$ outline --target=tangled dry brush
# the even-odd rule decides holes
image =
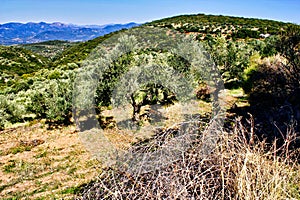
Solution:
[[[252,125],[253,121],[248,121],[250,124],[248,128],[242,125],[241,120],[236,120],[233,129],[229,132],[224,131],[219,140],[215,149],[210,154],[205,156],[201,153],[202,143],[201,138],[195,139],[192,146],[185,152],[181,154],[180,158],[156,170],[149,171],[144,173],[129,173],[128,169],[123,167],[109,168],[103,171],[97,180],[83,187],[80,196],[76,199],[250,199],[300,199],[300,168],[296,150],[292,147],[296,139],[299,140],[294,133],[292,128],[282,144],[278,145],[276,141],[271,144],[259,139],[255,136],[254,129]],[[156,144],[165,142],[166,138],[173,132],[168,129],[168,133],[162,131],[152,139],[152,145],[154,140]],[[142,142],[137,150],[151,151],[149,146]]]

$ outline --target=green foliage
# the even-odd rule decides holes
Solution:
[[[241,29],[231,35],[231,37],[236,39],[237,38],[245,39],[248,38],[259,38],[260,36],[259,37],[259,32],[257,31],[246,29]]]
[[[177,55],[170,55],[168,58],[168,65],[172,67],[173,67],[173,69],[179,72],[185,72],[189,71],[190,67],[190,63],[188,61],[181,57]]]
[[[0,111],[1,115],[0,120],[0,127],[2,128],[11,123],[20,122],[32,118],[45,118],[51,121],[68,123],[71,116],[72,90],[75,71],[71,70],[61,70],[57,69],[55,70],[42,70],[36,73],[34,77],[24,78],[16,81],[10,87],[6,87],[0,96]]]
[[[51,79],[49,80],[53,79],[57,79],[60,78],[61,75],[59,71],[55,70],[51,72],[47,77],[47,79]]]
[[[5,95],[0,95],[0,129],[6,128],[5,127],[6,125],[10,123],[14,123],[19,121],[22,120],[23,116],[26,112],[26,109],[24,103],[23,105],[24,100],[17,95],[13,94],[11,94],[4,96]]]
[[[283,67],[284,67],[290,72],[291,76],[290,78],[293,83],[294,87],[300,87],[300,81],[299,83],[300,77],[300,30],[299,26],[293,25],[291,26],[290,26],[286,34],[282,36],[280,40],[278,42],[277,40],[276,48],[279,53],[285,58],[287,59],[288,63],[284,64]]]
[[[64,51],[69,48],[79,43],[77,43],[65,41],[53,40],[55,41],[49,41],[38,43],[29,44],[19,45],[19,46],[23,48],[31,51],[44,57],[51,59],[59,55]]]
[[[37,82],[32,85],[31,89],[27,91],[27,95],[31,98],[31,103],[27,107],[29,112],[36,114],[38,118],[47,118],[47,119],[59,122],[68,122],[71,116],[72,112],[71,108],[72,98],[72,77],[68,77],[68,79],[56,79],[46,80],[41,82]],[[73,74],[68,74],[69,76]]]
[[[250,59],[251,55],[253,54],[254,50],[252,46],[243,41],[229,41],[224,37],[218,37],[216,38],[212,38],[205,42],[205,46],[214,62],[218,67],[221,73],[222,77],[225,82],[225,86],[230,87],[239,87],[242,83],[244,70],[249,67]]]
[[[176,30],[182,33],[190,32],[194,32],[206,34],[211,34],[215,36],[219,36],[221,34],[229,35],[234,38],[259,38],[259,33],[268,33],[272,35],[277,35],[281,33],[286,31],[290,23],[285,23],[276,21],[259,19],[225,16],[209,15],[199,14],[194,15],[184,15],[172,17],[154,21],[147,24],[146,25],[162,27],[171,28]]]
[[[3,170],[5,173],[9,173],[13,172],[15,167],[16,167],[16,161],[14,160],[10,160],[4,167],[3,165]]]
[[[7,101],[5,97],[6,96],[1,95],[0,98],[0,130],[5,128],[5,126],[8,121],[10,117],[9,113],[7,109]]]
[[[242,85],[243,89],[246,93],[249,93],[253,87],[253,80],[251,80],[254,74],[257,73],[259,64],[259,61],[261,58],[258,52],[255,52],[250,58],[250,63],[248,67],[244,70],[243,75],[243,81]]]
[[[70,187],[65,189],[61,191],[61,194],[77,194],[81,191],[81,187],[79,187],[73,186],[75,187]]]
[[[280,41],[280,37],[275,35],[276,36],[271,36],[266,38],[264,41],[265,45],[263,49],[260,52],[261,56],[264,57],[269,57],[277,54],[275,53],[278,53],[278,49],[276,48],[276,44],[277,46],[279,39]]]
[[[7,74],[12,75],[18,75],[20,76],[24,74],[28,74],[39,70],[40,69],[45,68],[49,62],[47,59],[39,55],[35,54],[28,50],[21,48],[10,46],[11,47],[0,46],[0,71]]]
[[[133,54],[129,53],[130,54],[125,54],[120,57],[115,61],[113,63],[109,69],[105,71],[102,77],[99,81],[99,83],[97,87],[95,98],[96,105],[106,106],[110,105],[110,98],[113,91],[121,75],[125,73],[129,68],[132,64],[133,60]]]

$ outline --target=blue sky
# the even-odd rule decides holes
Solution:
[[[183,14],[191,14],[200,13],[249,17],[271,19],[295,23],[300,24],[300,0],[261,0],[257,1],[243,0],[165,0],[104,0],[1,0],[0,5],[0,23],[13,22],[38,22],[42,21],[49,22],[58,22],[78,24],[98,24],[98,25],[111,23],[144,22],[151,21],[156,19]]]

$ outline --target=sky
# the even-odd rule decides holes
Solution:
[[[247,17],[269,19],[300,24],[300,0],[261,0],[257,1],[243,0],[146,0],[70,0],[0,0],[0,24],[11,22],[20,22],[24,23],[29,22],[56,22],[69,23],[81,25],[90,25],[94,24],[99,25],[105,24],[134,22],[141,23],[163,18],[168,17],[185,14],[194,14],[201,13],[208,14],[223,15]]]

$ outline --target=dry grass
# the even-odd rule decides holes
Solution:
[[[255,139],[253,129],[245,129],[238,120],[235,129],[229,133],[224,132],[220,138],[217,146],[211,154],[207,155],[201,155],[201,139],[195,142],[194,146],[188,151],[183,153],[180,159],[157,170],[139,174],[130,173],[130,169],[118,167],[105,170],[98,178],[99,179],[85,187],[81,197],[77,199],[250,199],[300,199],[300,165],[291,158],[299,153],[288,148],[295,138],[291,134],[282,146],[277,147],[276,141],[271,145],[259,140]]]
[[[8,198],[23,199],[49,199],[58,198],[71,199],[81,184],[87,183],[96,177],[101,171],[101,163],[91,157],[89,153],[81,143],[77,134],[74,126],[65,127],[61,129],[51,130],[47,130],[43,124],[39,123],[29,127],[25,126],[4,131],[0,133],[0,199]]]
[[[28,199],[50,199],[57,198],[72,199],[82,184],[88,183],[96,178],[102,170],[103,164],[91,156],[92,151],[86,151],[83,138],[76,131],[75,126],[62,127],[54,130],[47,130],[47,126],[42,122],[34,122],[30,125],[26,126],[13,127],[0,132],[0,199],[5,198]],[[112,129],[106,129],[104,133],[106,138],[113,144],[115,148],[126,150],[130,147],[131,143],[139,141],[139,135],[134,135],[130,130],[121,130],[114,128]],[[177,120],[176,111],[177,107],[163,108],[169,116],[170,120]],[[144,135],[147,134],[144,130]]]
[[[294,161],[298,152],[289,148],[294,140],[292,128],[283,146],[279,146],[276,142],[268,144],[255,138],[252,127],[245,129],[237,119],[234,129],[230,133],[224,132],[220,138],[217,146],[211,154],[207,155],[201,154],[203,139],[199,137],[195,138],[191,147],[173,160],[165,163],[155,170],[139,173],[131,173],[136,171],[121,165],[103,170],[103,164],[92,158],[83,145],[75,130],[74,126],[65,127],[54,130],[48,130],[41,122],[31,126],[2,131],[0,135],[0,199],[8,198],[23,199],[70,199],[74,198],[83,199],[250,199],[300,199],[300,165]],[[155,152],[165,145],[175,137],[180,127],[162,127],[153,139],[139,142],[138,138],[126,130],[119,130],[115,128],[106,130],[105,135],[117,148],[127,150],[133,141],[137,143],[132,153],[141,152]],[[165,108],[167,119],[165,124],[171,125],[181,120],[177,106]],[[196,113],[209,113],[209,104],[202,103]],[[237,100],[230,96],[225,99],[226,107],[230,107]],[[82,187],[86,183],[90,184]]]

